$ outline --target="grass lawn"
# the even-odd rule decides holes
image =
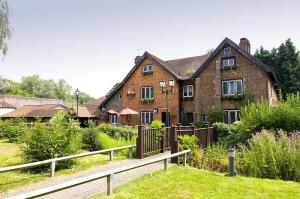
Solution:
[[[167,172],[163,171],[159,171],[136,179],[128,183],[114,189],[114,194],[110,197],[103,195],[94,197],[94,199],[114,198],[123,199],[131,199],[136,198],[140,199],[163,198],[177,199],[182,198],[235,198],[260,198],[258,199],[267,198],[294,198],[292,199],[300,198],[300,183],[294,182],[277,180],[261,179],[246,177],[227,177],[220,173],[211,172],[188,167],[177,166],[170,168]]]
[[[0,192],[20,186],[39,181],[49,179],[49,171],[45,171],[45,173],[35,174],[33,173],[23,172],[19,170],[8,172],[0,173]],[[56,176],[69,174],[81,171],[88,168],[105,164],[109,162],[109,157],[105,154],[99,154],[75,159],[76,163],[73,168],[56,171],[55,174]],[[19,147],[17,144],[10,143],[6,140],[0,140],[0,167],[10,166],[14,165],[23,164],[20,154]],[[124,157],[114,157],[115,160],[126,158]],[[81,151],[84,152],[86,151]]]

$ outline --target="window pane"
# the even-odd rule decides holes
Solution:
[[[235,113],[237,112],[233,111],[230,111],[230,123],[232,123],[236,121],[236,114]]]
[[[232,66],[234,65],[234,59],[229,59],[229,65]]]
[[[243,84],[242,80],[237,80],[237,93],[238,95],[242,95],[243,93]]]
[[[150,87],[151,93],[150,98],[153,98],[154,96],[154,91],[152,86],[151,89]]]
[[[145,92],[144,88],[141,88],[141,99],[144,99],[145,97]]]
[[[228,124],[229,123],[228,118],[229,118],[228,115],[228,111],[225,111],[225,115],[224,122]]]
[[[228,63],[226,59],[225,59],[222,61],[223,65],[223,66],[227,66],[228,64],[226,63]]]
[[[189,97],[192,97],[193,95],[193,86],[191,84],[189,87],[189,94],[188,92]]]
[[[223,93],[222,91],[223,95],[228,95],[229,91],[228,93],[228,82],[224,82],[226,81],[222,82],[222,89]]]
[[[187,95],[187,86],[184,86],[183,89],[183,96],[186,97]]]
[[[229,84],[230,84],[229,87],[229,93],[230,95],[234,95],[236,92],[235,81],[230,81]]]

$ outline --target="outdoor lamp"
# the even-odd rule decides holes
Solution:
[[[159,83],[161,88],[165,87],[165,81],[164,80],[160,80]]]
[[[169,86],[172,87],[174,86],[174,80],[169,80]]]
[[[77,97],[80,93],[79,89],[77,88],[75,92],[75,94]]]
[[[229,176],[236,176],[235,163],[235,149],[230,147],[228,151],[229,165]]]

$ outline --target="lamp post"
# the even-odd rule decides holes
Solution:
[[[168,103],[168,94],[173,92],[173,88],[175,83],[174,80],[170,79],[172,80],[170,80],[166,83],[164,80],[161,80],[159,83],[159,84],[161,88],[161,92],[165,94],[166,98],[166,125],[168,128],[169,124],[169,118]],[[166,86],[166,84],[168,84],[169,88],[165,88]]]
[[[228,151],[229,165],[229,176],[236,176],[235,163],[235,149],[230,147]]]
[[[77,109],[77,119],[79,114],[78,111],[79,97],[80,92],[78,88],[77,88],[75,92],[76,97]]]

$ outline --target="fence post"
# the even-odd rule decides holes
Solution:
[[[187,154],[186,152],[183,156],[183,166],[186,166],[187,160]]]
[[[177,123],[177,127],[180,131],[181,127],[181,123]]]
[[[133,150],[131,146],[129,149],[129,156],[128,154],[130,160],[131,158],[132,160],[132,150]]]
[[[209,124],[206,124],[204,125],[206,129],[206,148],[208,146],[209,140],[209,134],[208,136],[209,132],[208,133],[209,129]]]
[[[113,174],[109,174],[107,177],[107,195],[110,196],[113,192],[113,186],[112,188],[113,184],[112,186],[113,176]]]
[[[54,161],[52,161],[50,165],[50,171],[51,169],[50,177],[54,177],[55,173],[56,162]]]
[[[171,154],[177,153],[179,150],[179,144],[177,140],[177,131],[176,131],[178,127],[173,126],[172,125],[170,134],[171,150]],[[173,157],[172,159],[171,157],[171,162],[173,163],[177,163],[178,165],[179,161],[179,158],[177,157]]]
[[[113,151],[112,149],[109,153],[109,158],[111,162],[113,159]]]
[[[191,123],[190,128],[192,132],[192,135],[195,135],[195,125],[194,127],[193,123]]]
[[[144,155],[144,138],[143,127],[142,125],[138,125],[138,136],[137,140],[136,149],[137,158],[139,159],[143,159]]]
[[[160,152],[163,153],[166,151],[166,128],[164,128],[163,131],[163,133],[160,144],[161,148]]]
[[[164,170],[168,170],[168,159],[164,159]]]

